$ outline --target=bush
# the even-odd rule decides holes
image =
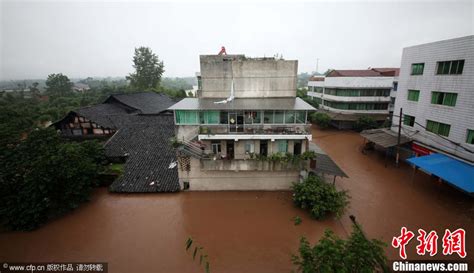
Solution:
[[[298,266],[298,272],[308,273],[317,272],[327,273],[340,272],[338,273],[363,272],[370,273],[383,271],[388,273],[387,260],[384,251],[385,244],[378,240],[368,240],[363,233],[359,225],[354,224],[352,234],[346,241],[341,239],[330,230],[326,230],[324,235],[316,245],[312,247],[309,243],[306,238],[302,237],[300,241],[299,255],[292,255],[293,264]]]
[[[341,216],[348,204],[349,197],[346,191],[337,191],[334,185],[326,183],[321,177],[315,176],[310,176],[301,183],[294,183],[292,187],[293,192],[293,202],[299,207],[303,209],[308,209],[313,217],[320,220],[330,213],[335,213],[337,217]]]
[[[354,129],[359,132],[364,130],[373,129],[377,128],[377,122],[372,118],[368,116],[361,116],[357,121],[354,126]]]
[[[82,202],[87,201],[96,182],[97,175],[102,169],[104,159],[102,146],[95,142],[85,142],[79,143],[63,142],[54,130],[50,129],[33,130],[29,137],[15,146],[2,147],[0,162],[3,169],[0,175],[0,217],[2,224],[11,229],[18,230],[33,230],[49,219],[62,214],[78,207]]]
[[[316,112],[310,115],[310,117],[311,121],[317,125],[322,128],[328,128],[330,124],[331,119],[330,116],[324,113],[318,112]]]

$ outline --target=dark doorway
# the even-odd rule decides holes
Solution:
[[[260,155],[267,156],[268,154],[268,141],[266,140],[260,140]]]
[[[301,154],[302,146],[302,142],[300,141],[295,141],[294,144],[294,155],[299,155]]]
[[[234,141],[227,141],[226,144],[226,150],[227,158],[229,159],[233,159],[234,157]]]

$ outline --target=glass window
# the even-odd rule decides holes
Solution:
[[[398,87],[398,82],[393,82],[393,91],[397,91]]]
[[[470,144],[474,144],[474,130],[470,129],[468,129],[467,132],[467,137],[466,142]]]
[[[436,74],[438,75],[457,74],[462,74],[463,70],[464,62],[464,60],[455,60],[453,61],[447,61],[437,62],[437,67]]]
[[[201,111],[199,114],[199,119],[201,124],[219,124],[220,119],[220,115],[219,111]]]
[[[220,141],[215,141],[211,142],[211,145],[213,154],[217,154],[221,152],[221,145]]]
[[[423,73],[424,67],[424,63],[414,63],[416,64],[412,64],[411,69],[411,75],[422,75]]]
[[[286,111],[285,114],[285,123],[288,124],[294,124],[295,122],[295,111]]]
[[[245,124],[257,124],[261,123],[261,112],[259,111],[245,111],[245,117],[244,115]]]
[[[304,111],[296,111],[296,123],[298,123],[302,124],[306,123],[306,112]]]
[[[176,110],[175,112],[176,124],[198,124],[198,112],[196,111],[192,111]]]
[[[284,122],[284,111],[274,111],[274,123],[277,124],[283,124]]]
[[[254,150],[255,146],[253,141],[247,141],[245,144],[245,153],[252,153],[256,152]]]
[[[265,111],[264,114],[264,123],[267,124],[273,124],[274,122],[273,111]]]
[[[288,141],[286,140],[278,140],[277,142],[278,148],[278,152],[285,153],[288,151]]]
[[[407,115],[405,114],[403,118],[403,124],[409,126],[413,127],[415,123],[415,117],[413,116]]]
[[[449,135],[450,130],[450,126],[449,124],[445,124],[443,123],[430,120],[427,120],[426,130],[430,132],[432,132],[439,135],[448,137]]]
[[[220,112],[220,124],[228,124],[228,113],[227,111],[224,111]]]
[[[418,101],[419,99],[419,95],[420,91],[418,90],[408,90],[408,95],[407,99],[410,101]]]
[[[434,91],[432,92],[432,96],[431,103],[434,104],[450,106],[455,106],[456,104],[457,99],[457,95],[456,93],[438,92]]]

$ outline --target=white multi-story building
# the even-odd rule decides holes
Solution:
[[[468,36],[459,38],[441,41],[404,48],[402,57],[401,68],[398,83],[397,99],[395,104],[394,115],[398,115],[401,107],[403,112],[402,132],[413,139],[412,149],[418,155],[423,155],[435,152],[439,152],[456,157],[472,164],[474,159],[474,36]],[[394,116],[392,130],[398,130],[399,116]]]
[[[388,118],[393,105],[395,95],[396,87],[394,83],[399,72],[399,68],[374,68],[363,70],[333,70],[324,77],[312,77],[308,83],[308,95],[318,102],[321,110],[325,111],[331,118],[333,125],[341,129],[346,128],[352,128],[355,122],[362,116],[368,116],[379,122],[383,122]]]

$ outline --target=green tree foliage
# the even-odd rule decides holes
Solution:
[[[151,89],[160,87],[159,86],[162,75],[164,71],[164,67],[163,62],[159,60],[157,55],[153,53],[151,49],[147,47],[140,47],[135,49],[135,54],[133,58],[135,73],[130,74],[127,78],[130,82],[130,84],[133,89],[142,91]]]
[[[354,126],[354,129],[359,132],[364,130],[377,128],[378,126],[377,122],[372,118],[368,116],[364,115],[358,119]]]
[[[50,74],[47,79],[46,82],[46,92],[48,95],[55,96],[65,96],[71,93],[73,84],[71,82],[68,77],[60,73],[56,74]]]
[[[354,224],[352,233],[347,240],[342,240],[330,230],[326,230],[324,235],[315,246],[311,246],[305,237],[300,238],[299,255],[292,255],[293,264],[297,266],[298,272],[305,273],[370,273],[383,271],[388,273],[387,260],[384,251],[385,244],[381,241],[373,239],[369,241],[365,236],[361,228],[358,224]]]
[[[334,185],[327,183],[320,176],[310,176],[300,183],[294,183],[292,187],[293,192],[293,201],[295,205],[303,209],[309,210],[310,214],[316,219],[322,219],[328,214],[333,213],[338,217],[342,215],[349,202],[349,197],[346,191],[338,191]]]
[[[330,125],[331,120],[330,116],[325,113],[319,112],[314,112],[316,113],[312,113],[310,116],[311,121],[317,125],[321,128],[328,128]]]
[[[95,185],[97,176],[104,162],[104,156],[102,146],[95,142],[85,142],[79,143],[63,141],[53,129],[38,129],[31,132],[27,138],[16,145],[12,145],[1,147],[0,162],[2,169],[0,173],[0,218],[4,226],[16,230],[33,230],[51,218],[62,214],[78,207],[80,203],[88,200],[92,189]]]

